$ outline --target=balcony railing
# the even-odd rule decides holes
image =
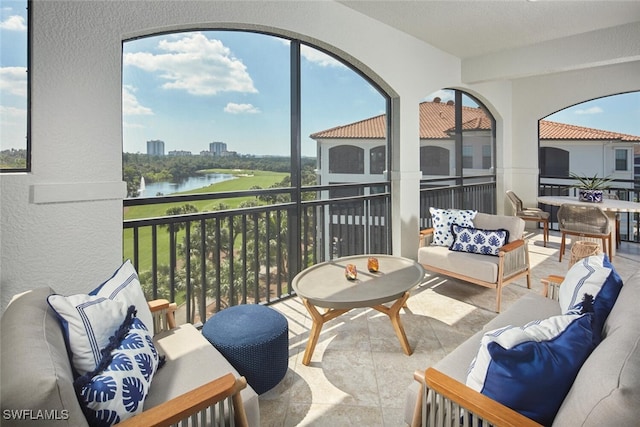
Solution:
[[[496,213],[496,188],[495,177],[492,175],[480,175],[482,176],[465,177],[466,184],[460,184],[460,178],[454,179],[450,178],[442,179],[426,179],[421,181],[420,198],[420,229],[432,227],[429,209],[431,207],[445,209],[472,209],[487,213]]]
[[[196,323],[227,306],[248,303],[271,303],[291,296],[290,283],[295,274],[310,265],[340,256],[368,253],[389,253],[391,247],[389,186],[387,182],[376,183],[303,187],[298,198],[295,188],[287,188],[130,199],[124,200],[124,208],[162,204],[178,206],[201,200],[226,202],[244,200],[244,207],[219,209],[214,211],[168,215],[160,217],[124,220],[124,257],[130,257],[140,275],[141,282],[149,298],[165,298],[178,303],[184,309],[185,321]],[[279,200],[256,206],[248,206],[247,199]]]

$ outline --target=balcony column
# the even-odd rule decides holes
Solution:
[[[391,205],[392,213],[391,220],[393,245],[392,246],[392,254],[416,260],[418,241],[417,237],[419,229],[419,189],[421,174],[419,167],[419,101],[405,97],[402,102],[397,98],[392,99],[390,111],[393,125],[391,132],[391,150],[392,154],[390,179],[391,183]]]

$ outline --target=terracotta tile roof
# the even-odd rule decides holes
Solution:
[[[323,138],[336,138],[359,139],[363,138],[370,139],[384,139],[386,134],[386,115],[377,116],[342,126],[339,126],[312,134],[309,136],[314,139]]]
[[[618,140],[628,142],[640,142],[640,136],[629,135],[620,133],[596,129],[572,125],[543,120],[540,123],[540,139],[559,140]]]
[[[420,139],[451,139],[450,134],[453,130],[455,112],[453,103],[431,102],[421,102],[420,107]],[[540,138],[544,140],[618,140],[628,142],[640,142],[640,136],[636,136],[542,120],[540,120]],[[368,119],[318,132],[311,135],[312,139],[327,138],[358,139],[362,138],[371,139],[384,139],[386,132],[386,115],[380,115]],[[481,108],[476,108],[463,106],[463,130],[487,130],[491,128],[491,121]]]

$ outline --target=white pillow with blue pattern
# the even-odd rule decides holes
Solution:
[[[104,356],[98,365],[96,369],[76,379],[73,384],[81,406],[90,425],[95,426],[110,426],[123,421],[143,411],[144,401],[147,395],[154,375],[164,362],[164,357],[160,357],[154,346],[152,336],[144,324],[138,318],[134,317],[135,309],[131,306],[123,323],[111,338],[109,344],[102,352]]]
[[[454,240],[453,234],[451,232],[451,227],[454,223],[462,226],[473,227],[473,220],[478,212],[474,210],[442,209],[439,209],[431,207],[429,210],[432,218],[432,226],[434,230],[433,235],[432,245],[450,247]]]
[[[480,348],[470,367],[466,381],[467,386],[544,425],[551,425],[555,416],[571,387],[579,370],[595,346],[592,331],[592,313],[554,316],[544,320],[534,321],[523,327],[508,326],[484,333]]]
[[[571,313],[582,309],[583,294],[588,294],[593,297],[594,325],[594,338],[598,344],[601,339],[602,330],[605,322],[617,299],[623,284],[622,280],[611,263],[607,255],[603,253],[583,258],[575,263],[566,274],[559,291],[559,304],[563,313]]]
[[[453,242],[449,247],[450,250],[454,251],[497,256],[502,246],[508,242],[509,237],[509,233],[507,229],[490,230],[478,229],[471,227],[462,226],[454,223],[451,227],[451,231],[453,236]]]

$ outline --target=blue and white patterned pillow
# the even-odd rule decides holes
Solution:
[[[623,284],[622,280],[609,260],[608,256],[604,253],[583,258],[574,264],[567,273],[560,287],[559,296],[560,307],[563,313],[571,313],[582,308],[581,303],[585,294],[590,294],[593,298],[594,323],[593,327],[596,343],[600,343],[603,326],[618,297]]]
[[[474,227],[473,220],[478,212],[474,210],[442,209],[438,209],[431,207],[430,212],[432,219],[432,226],[434,230],[432,245],[450,247],[454,239],[451,230],[451,225],[455,223],[462,226]]]
[[[454,238],[453,242],[449,247],[450,250],[455,251],[472,253],[497,256],[501,247],[506,244],[509,238],[509,233],[507,229],[490,230],[478,229],[471,227],[465,227],[454,223],[451,227],[451,231]]]
[[[108,347],[103,350],[104,357],[95,370],[75,380],[74,385],[77,395],[89,424],[93,426],[108,426],[118,423],[143,411],[144,401],[147,395],[154,375],[165,360],[158,355],[153,343],[152,336],[144,324],[137,318],[133,317],[133,306],[126,319],[111,340]]]
[[[470,366],[466,382],[469,387],[544,425],[551,425],[554,418],[582,365],[595,346],[593,340],[591,322],[592,313],[554,316],[544,320],[534,321],[523,327],[507,326],[484,334],[478,354]]]
[[[130,261],[125,261],[112,277],[88,294],[78,294],[69,296],[55,295],[48,296],[48,303],[56,313],[62,326],[67,347],[76,376],[85,374],[94,370],[102,358],[101,350],[106,347],[112,334],[121,324],[126,315],[128,306],[134,305],[137,311],[137,315],[144,324],[148,326],[153,335],[153,319],[136,273]]]

